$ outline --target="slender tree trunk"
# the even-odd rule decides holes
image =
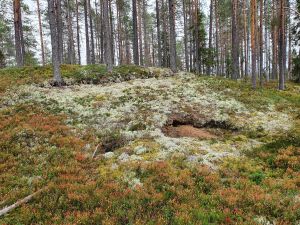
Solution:
[[[212,53],[211,55],[212,49],[212,31],[213,15],[213,0],[211,0],[210,3],[210,15],[209,30],[209,47],[208,45],[209,49],[209,60],[213,60],[211,59],[212,57]],[[209,75],[211,74],[211,70],[210,61],[208,65],[207,74]]]
[[[217,0],[215,0],[215,18],[216,34],[216,42],[215,40],[216,44],[216,70],[217,76],[220,76],[220,67],[219,58],[220,60],[219,53],[219,21],[217,8],[218,4],[217,6]]]
[[[292,20],[291,19],[290,0],[287,0],[288,14],[287,16],[288,20],[289,27],[288,28],[288,79],[290,79],[291,70],[292,66],[292,50],[291,43],[292,41],[291,28],[292,30],[291,23]]]
[[[45,55],[44,46],[43,33],[42,26],[41,15],[40,4],[39,0],[37,0],[37,9],[38,17],[39,27],[40,41],[41,49],[42,63],[43,67],[45,64]]]
[[[83,1],[84,5],[84,13],[85,27],[85,31],[86,47],[86,62],[87,64],[91,64],[91,56],[90,47],[89,34],[88,15],[88,4],[87,0],[85,0]]]
[[[144,65],[143,49],[142,34],[142,11],[141,6],[142,0],[138,0],[138,5],[137,3],[138,9],[138,30],[139,46],[139,51],[140,61],[140,65]]]
[[[132,8],[133,16],[132,14],[133,20],[133,57],[134,63],[135,65],[139,65],[139,47],[138,38],[137,21],[137,7],[136,0],[132,0]]]
[[[77,37],[77,46],[78,62],[79,66],[81,63],[81,56],[80,47],[81,49],[80,45],[81,47],[80,42],[80,32],[79,17],[79,5],[78,0],[76,0],[76,21]]]
[[[198,21],[199,17],[198,12],[198,0],[195,0],[194,7],[194,12],[195,14],[194,18],[195,36],[195,65],[196,73],[198,73],[198,75],[201,71],[201,64],[200,60],[199,39],[199,28]]]
[[[107,67],[107,69],[110,73],[112,70],[113,64],[112,59],[111,38],[111,31],[109,21],[109,10],[108,1],[110,0],[103,0],[104,4],[103,3],[104,23],[104,34],[105,56],[105,60]]]
[[[176,40],[175,23],[175,7],[174,0],[169,0],[169,17],[170,35],[170,67],[171,69],[174,73],[177,72],[176,57]]]
[[[53,74],[53,84],[58,86],[62,86],[63,82],[60,72],[60,61],[59,38],[60,38],[58,33],[60,32],[59,27],[60,29],[59,22],[59,16],[60,9],[57,8],[61,6],[56,2],[60,0],[47,0],[48,2],[48,11],[50,28],[51,40],[52,50],[52,54]]]
[[[70,0],[67,0],[67,12],[68,30],[68,63],[70,64],[74,64],[75,62],[75,52],[74,41],[73,32],[72,15],[70,5]]]
[[[91,6],[90,0],[88,0],[88,10],[89,18],[90,32],[91,38],[90,36],[91,44],[91,64],[95,64],[95,45],[94,38],[93,21],[93,17],[92,13],[93,14]]]
[[[187,41],[188,37],[188,34],[187,21],[186,4],[186,0],[181,1],[183,2],[183,11],[184,27],[184,49],[185,67],[188,72],[189,70],[189,61],[188,46],[188,42],[187,44],[188,40]]]
[[[161,67],[162,65],[162,55],[161,44],[161,40],[160,23],[160,13],[159,4],[159,0],[156,0],[156,20],[157,36],[157,49],[158,53],[157,51],[158,63],[158,67]]]
[[[63,57],[64,53],[63,48],[64,50],[63,41],[63,27],[62,16],[61,5],[61,1],[56,0],[57,10],[57,20],[58,32],[58,36],[59,56],[60,64],[63,63]]]
[[[259,56],[260,60],[260,74],[259,72],[260,76],[260,86],[264,85],[263,84],[263,77],[264,73],[263,66],[264,61],[263,60],[263,46],[264,48],[263,41],[263,16],[264,18],[263,11],[263,0],[260,0],[260,29],[259,40],[260,44],[259,42],[260,58]]]
[[[280,10],[279,17],[280,15],[279,24],[279,40],[278,44],[279,48],[279,90],[284,90],[285,86],[285,64],[285,62],[286,64],[284,55],[285,53],[285,46],[284,42],[285,36],[285,0],[280,0]]]
[[[256,12],[257,8],[256,4],[256,0],[251,0],[251,41],[252,65],[252,86],[255,90],[256,86],[256,28],[257,30],[256,21]]]
[[[232,52],[232,79],[237,79],[239,76],[239,61],[238,54],[239,48],[237,47],[238,39],[237,20],[237,0],[232,0]]]
[[[264,9],[265,25],[265,51],[266,49],[265,58],[265,66],[266,70],[265,72],[266,78],[266,82],[269,82],[269,70],[268,63],[270,59],[269,56],[269,51],[270,53],[268,42],[268,28],[267,26],[269,21],[268,20],[269,16],[268,18],[268,5],[269,5],[267,1],[268,0],[264,0]]]
[[[244,5],[243,9],[244,13],[243,12],[244,18],[244,51],[245,65],[244,69],[245,75],[245,77],[248,77],[248,53],[247,36],[248,35],[247,28],[247,19],[248,21],[246,12],[247,4],[247,0],[244,0]]]
[[[115,52],[114,47],[115,46],[114,41],[115,40],[114,37],[114,30],[113,15],[111,4],[112,0],[109,0],[108,4],[109,10],[109,21],[110,25],[109,23],[110,28],[111,32],[110,30],[111,46],[111,52],[112,60],[112,64],[114,64],[115,57],[113,56],[115,56]]]
[[[14,20],[15,38],[15,42],[16,58],[17,66],[19,67],[24,66],[25,56],[24,46],[23,39],[23,32],[21,10],[21,5],[20,0],[14,0],[13,2]]]
[[[143,25],[144,39],[144,50],[145,66],[147,66],[147,68],[150,64],[150,58],[151,60],[149,50],[148,37],[147,28],[148,30],[147,25],[147,9],[146,0],[143,0],[143,21],[144,27]]]

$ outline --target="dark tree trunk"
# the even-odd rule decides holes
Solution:
[[[175,7],[174,0],[169,0],[169,17],[170,35],[170,67],[171,69],[174,73],[177,72],[176,57],[176,40],[175,23]]]
[[[104,0],[103,8],[104,20],[104,40],[105,52],[104,50],[105,57],[104,57],[107,67],[108,71],[111,72],[112,70],[113,64],[112,59],[111,38],[111,31],[109,21],[109,5],[108,1],[110,0]]]
[[[68,63],[70,64],[74,64],[75,62],[75,52],[74,41],[73,32],[72,15],[70,3],[70,0],[67,0],[67,11],[68,29]]]
[[[138,38],[137,21],[137,7],[136,0],[132,0],[132,10],[133,16],[132,14],[133,20],[133,57],[134,63],[135,65],[139,65],[139,47]]]
[[[87,64],[91,64],[91,56],[90,47],[89,34],[88,15],[88,8],[87,4],[88,4],[87,0],[85,0],[83,1],[84,5],[84,13],[85,27],[85,31],[86,47],[86,62]]]
[[[60,72],[60,60],[59,39],[59,32],[61,32],[61,30],[59,30],[59,20],[60,14],[59,16],[60,9],[57,8],[61,5],[56,2],[60,0],[48,0],[48,11],[50,28],[51,40],[52,50],[52,54],[53,74],[53,84],[56,85],[60,86],[64,83],[63,82]]]
[[[162,65],[162,55],[161,44],[161,40],[160,23],[160,13],[159,4],[159,0],[156,0],[156,20],[157,36],[157,51],[158,63],[158,67],[161,67]]]
[[[14,19],[15,39],[16,60],[18,68],[19,67],[24,66],[25,57],[25,53],[23,35],[22,19],[21,12],[21,5],[20,0],[15,0],[13,1]]]
[[[79,66],[81,63],[81,58],[80,45],[81,47],[80,42],[80,32],[79,17],[79,5],[78,0],[76,0],[76,21],[77,37],[77,46],[78,62]]]
[[[280,0],[279,25],[279,41],[278,39],[279,52],[278,57],[279,55],[279,90],[284,90],[285,88],[285,65],[286,61],[285,63],[285,43],[284,45],[285,39],[285,4],[285,0]]]
[[[90,0],[88,0],[88,6],[89,18],[90,32],[91,48],[91,64],[95,64],[95,46],[94,37],[93,20],[93,16]]]
[[[183,5],[183,12],[184,28],[184,50],[185,68],[188,72],[189,70],[189,62],[188,45],[188,36],[187,19],[186,4],[186,0],[184,0],[182,1]]]
[[[239,48],[237,43],[239,43],[238,39],[237,20],[237,7],[238,3],[237,0],[232,0],[232,51],[231,49],[232,55],[232,79],[237,79],[239,76],[239,59],[238,54]]]
[[[210,3],[210,14],[209,29],[209,47],[208,45],[209,49],[209,60],[213,60],[211,59],[212,53],[211,55],[212,49],[212,31],[213,15],[213,0],[211,0]],[[209,62],[207,70],[207,74],[210,75],[211,73],[211,69],[210,62]]]
[[[256,0],[251,0],[251,40],[252,64],[252,86],[255,90],[256,86],[256,28],[257,30],[256,21],[256,12],[257,8],[256,4]]]

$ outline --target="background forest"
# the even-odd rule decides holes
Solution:
[[[122,0],[103,1],[81,0],[51,1],[15,1],[1,0],[0,19],[0,66],[46,65],[51,62],[51,45],[50,34],[57,33],[57,38],[52,41],[58,45],[58,60],[60,64],[110,64],[114,65],[131,64],[146,66],[170,67],[174,70],[182,70],[191,71],[201,74],[223,76],[235,79],[252,76],[252,86],[256,86],[255,77],[259,79],[260,84],[272,80],[279,79],[282,84],[285,79],[299,80],[299,9],[300,5],[299,1],[287,0],[250,0],[222,1],[214,0],[203,2],[197,0],[173,1],[158,0],[151,2],[135,0],[130,1]],[[55,13],[52,32],[50,32],[51,14],[54,9]],[[283,89],[283,84],[278,88]],[[49,10],[53,4],[53,10]]]

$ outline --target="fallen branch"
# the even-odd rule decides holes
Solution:
[[[95,149],[92,156],[92,160],[94,158],[98,150],[100,144],[98,144]]]
[[[30,195],[29,195],[26,197],[20,200],[15,203],[0,210],[0,216],[2,216],[16,208],[23,204],[27,203],[28,202],[34,197],[46,189],[47,188],[43,188],[39,190]]]

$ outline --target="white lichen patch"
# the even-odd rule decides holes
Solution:
[[[166,123],[170,115],[174,113],[199,113],[204,121],[220,121],[229,124],[243,132],[252,131],[262,131],[270,135],[288,131],[294,125],[290,116],[282,112],[276,111],[272,105],[265,111],[258,111],[250,108],[233,98],[211,89],[208,80],[198,79],[195,75],[188,73],[180,73],[173,77],[138,79],[125,82],[102,85],[77,85],[58,88],[40,87],[36,85],[27,85],[8,91],[2,99],[0,109],[19,104],[33,102],[41,105],[51,112],[67,114],[66,124],[79,130],[93,129],[100,136],[105,133],[117,130],[131,142],[128,146],[137,139],[148,137],[158,146],[154,150],[142,144],[132,147],[132,153],[107,153],[104,158],[113,159],[114,163],[122,163],[130,161],[150,160],[167,160],[175,154],[182,154],[188,163],[203,163],[213,167],[216,162],[224,157],[231,156],[238,156],[241,151],[250,149],[259,146],[260,142],[247,138],[240,140],[227,141],[222,139],[215,141],[201,140],[193,138],[173,138],[165,136],[161,129]],[[135,180],[132,185],[139,184]]]

